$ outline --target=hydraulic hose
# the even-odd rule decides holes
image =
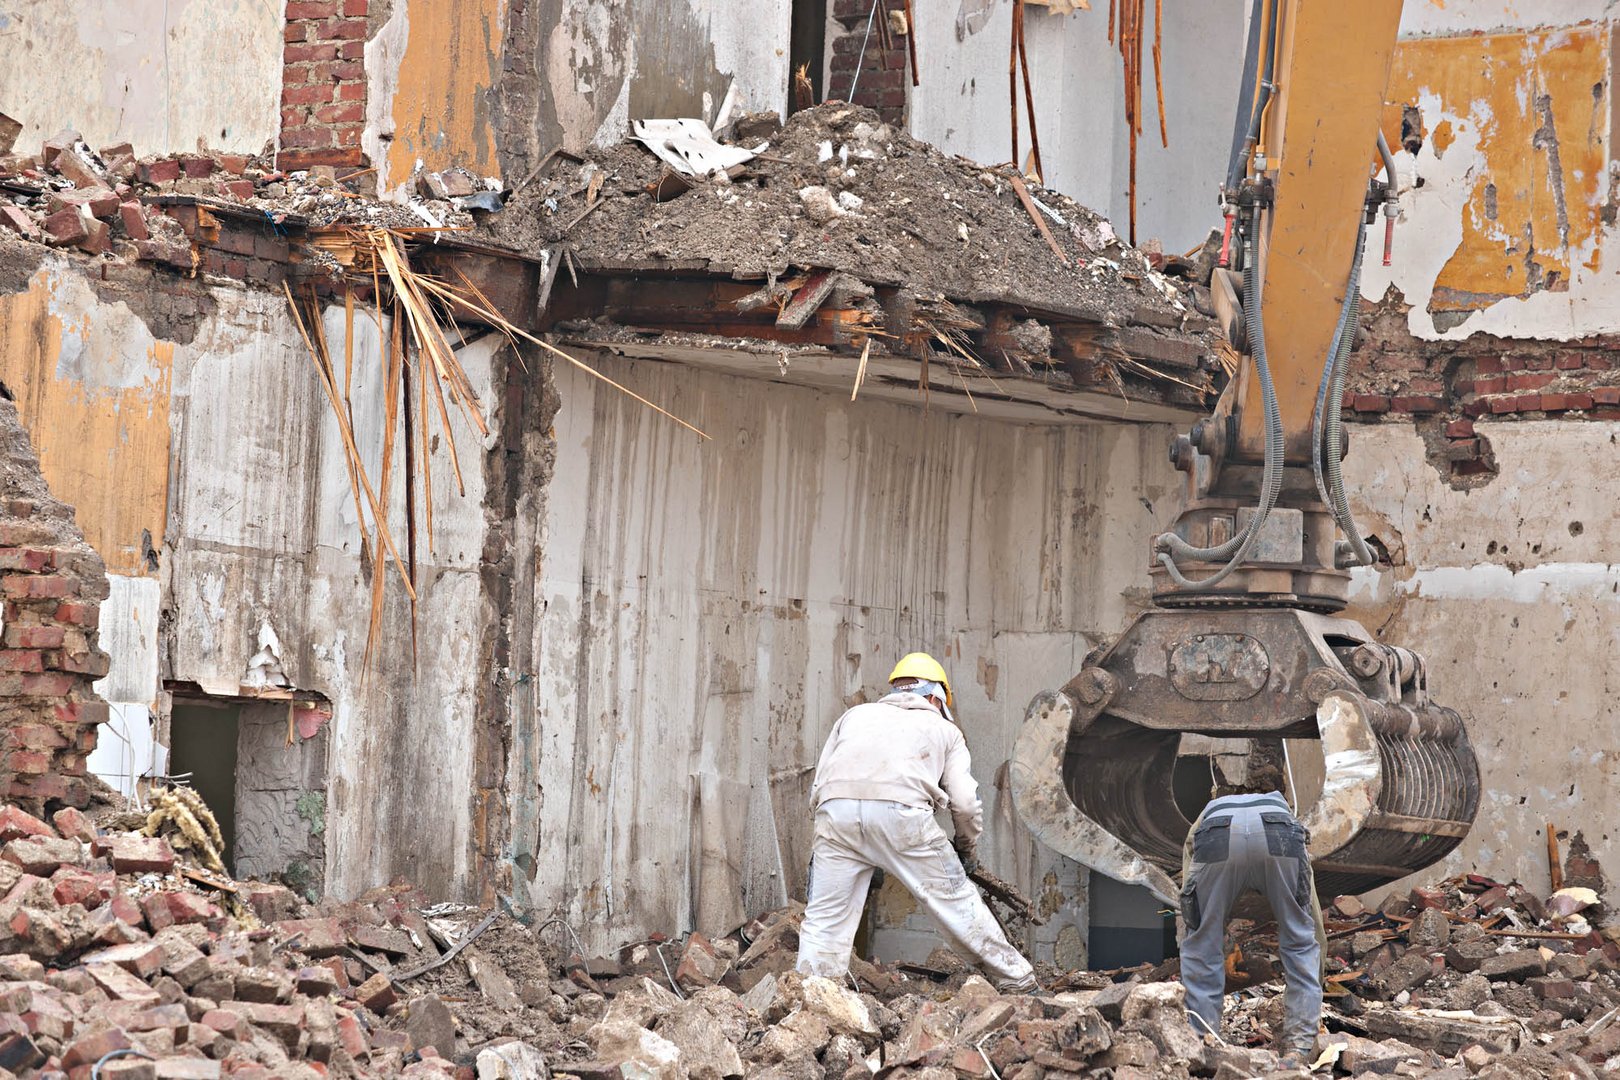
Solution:
[[[1250,31],[1243,72],[1224,192],[1228,199],[1234,199],[1239,184],[1247,170],[1248,162],[1258,141],[1261,123],[1274,89],[1274,73],[1279,20],[1275,9],[1271,11],[1263,58],[1258,55],[1261,45],[1259,40],[1261,24],[1266,18],[1266,0],[1254,0],[1250,18]],[[1250,110],[1245,122],[1243,108],[1246,98],[1249,102]]]
[[[1312,467],[1319,497],[1351,544],[1359,566],[1373,562],[1373,555],[1360,535],[1350,511],[1344,489],[1340,448],[1343,435],[1341,410],[1349,358],[1359,323],[1359,285],[1365,248],[1365,231],[1358,219],[1355,250],[1339,319],[1324,366],[1313,415]]]
[[[1264,462],[1259,502],[1245,531],[1225,543],[1208,547],[1195,547],[1170,531],[1156,538],[1157,560],[1177,585],[1184,588],[1212,587],[1223,581],[1246,561],[1260,530],[1276,503],[1283,481],[1284,435],[1278,402],[1267,356],[1262,315],[1262,284],[1258,266],[1257,250],[1261,211],[1258,205],[1252,209],[1245,238],[1244,286],[1243,307],[1251,354],[1262,391],[1265,432]],[[1207,578],[1195,581],[1184,576],[1175,562],[1177,556],[1199,561],[1213,561],[1230,557],[1226,565]]]

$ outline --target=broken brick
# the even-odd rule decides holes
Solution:
[[[14,805],[9,804],[0,808],[0,843],[26,837],[42,837],[53,838],[58,836],[49,824]]]
[[[79,809],[72,807],[66,807],[55,812],[52,821],[58,833],[63,837],[92,843],[96,837],[95,827],[88,817]],[[61,641],[59,636],[57,644]]]
[[[140,902],[148,924],[155,931],[178,924],[203,922],[217,914],[217,909],[205,899],[195,893],[178,891],[160,891],[147,896]]]
[[[100,988],[117,1000],[145,1002],[155,1004],[160,1000],[159,994],[122,967],[108,963],[85,964],[85,970]]]
[[[120,220],[127,235],[134,240],[146,240],[150,238],[150,233],[146,223],[143,207],[137,202],[124,202],[119,205]]]
[[[82,848],[78,841],[46,837],[11,840],[0,851],[0,858],[19,867],[28,873],[43,877],[51,874],[64,864],[75,865],[83,861]]]
[[[89,954],[81,958],[86,965],[97,964],[114,964],[143,979],[151,977],[162,969],[166,953],[161,945],[150,941],[143,941],[116,946]]]
[[[355,999],[372,1011],[380,1015],[398,1000],[394,987],[386,975],[379,973],[369,978],[355,990]]]
[[[1539,952],[1532,950],[1522,950],[1485,958],[1478,967],[1479,974],[1493,980],[1522,982],[1531,977],[1545,975],[1546,964]]]
[[[171,158],[137,164],[136,175],[141,182],[155,186],[178,180],[182,172],[180,162]]]
[[[163,837],[147,837],[134,834],[121,834],[105,838],[105,846],[115,871],[121,874],[130,873],[167,872],[173,868],[175,857],[173,849]]]
[[[20,207],[12,203],[4,202],[0,204],[0,224],[25,237],[32,238],[36,235],[37,230],[32,217]]]
[[[276,923],[275,928],[281,942],[310,957],[321,957],[343,952],[347,948],[348,939],[339,921],[332,918],[315,918],[317,919],[285,920]]]
[[[109,1053],[134,1048],[128,1036],[121,1028],[111,1027],[79,1038],[66,1047],[61,1059],[62,1068],[70,1071],[80,1066],[90,1066]]]

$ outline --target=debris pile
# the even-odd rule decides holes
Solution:
[[[128,142],[94,150],[77,131],[65,130],[48,139],[34,155],[13,151],[15,131],[0,113],[0,228],[57,247],[71,247],[92,254],[165,262],[185,270],[193,267],[190,244],[177,222],[162,212],[160,198],[190,197],[207,204],[240,206],[261,214],[270,225],[323,226],[345,224],[406,228],[468,228],[472,222],[471,209],[499,208],[498,184],[460,169],[418,173],[411,185],[421,196],[403,205],[367,197],[372,170],[340,170],[325,164],[294,172],[277,171],[270,156],[202,152],[186,156],[137,158]]]
[[[103,818],[103,829],[77,810],[60,810],[50,824],[8,805],[0,819],[0,1076],[163,1078],[373,1076],[706,1080],[743,1076],[787,1080],[857,1080],[874,1075],[931,1080],[1058,1080],[1071,1074],[1126,1078],[1265,1075],[1278,1067],[1267,1041],[1281,1014],[1280,987],[1273,981],[1235,994],[1219,1041],[1192,1033],[1173,966],[1114,973],[1042,971],[1051,993],[1006,997],[942,949],[926,965],[853,963],[848,984],[794,974],[800,913],[794,907],[759,917],[728,939],[658,937],[590,958],[570,927],[556,918],[529,929],[511,916],[453,905],[430,906],[405,885],[376,890],[353,902],[307,905],[284,886],[238,881],[210,868],[219,843],[205,806],[181,794],[158,798],[151,812]],[[1575,887],[1542,902],[1520,887],[1462,878],[1364,912],[1346,897],[1332,905],[1332,986],[1321,1072],[1469,1077],[1586,1076],[1620,1065],[1620,1001],[1613,936],[1594,929],[1595,893]],[[1248,935],[1249,949],[1258,955],[1264,936]]]
[[[458,1060],[482,1076],[537,1077],[564,1042],[551,1018],[573,1011],[556,1005],[546,976],[551,965],[536,937],[515,922],[451,905],[427,907],[408,888],[379,889],[352,903],[309,907],[285,886],[235,881],[207,865],[215,862],[220,835],[207,810],[190,792],[161,796],[153,811],[114,819],[129,829],[99,829],[80,810],[61,809],[49,823],[8,805],[0,813],[0,1075],[202,1079],[228,1076],[455,1076]],[[446,1000],[458,998],[459,1022]]]

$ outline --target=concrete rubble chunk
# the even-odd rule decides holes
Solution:
[[[1503,954],[1490,956],[1482,960],[1478,968],[1479,973],[1494,981],[1522,982],[1532,977],[1546,974],[1546,962],[1538,950],[1520,950]]]
[[[510,1041],[487,1047],[479,1051],[475,1061],[477,1080],[549,1080],[551,1073],[545,1058],[539,1051],[522,1041]]]
[[[813,976],[805,979],[802,985],[803,1007],[823,1019],[834,1033],[874,1037],[880,1034],[865,1003],[858,994],[827,978]]]
[[[647,1029],[622,1020],[604,1020],[591,1028],[585,1037],[595,1048],[597,1059],[606,1064],[621,1066],[625,1080],[682,1080],[685,1072],[681,1052],[675,1044]]]
[[[1413,921],[1408,929],[1408,940],[1412,945],[1430,948],[1445,947],[1450,937],[1450,924],[1444,911],[1438,907],[1424,907]]]
[[[456,1038],[455,1022],[447,1006],[438,996],[430,994],[410,999],[406,1007],[406,1031],[410,1038],[410,1048],[420,1053],[426,1047],[431,1047],[442,1055],[454,1055]]]
[[[689,1076],[694,1080],[722,1080],[743,1075],[744,1067],[736,1045],[747,1032],[746,1022],[730,1032],[701,1002],[683,1002],[676,1010],[659,1020],[655,1030],[657,1034],[677,1047]]]
[[[23,126],[21,122],[6,114],[0,112],[0,154],[10,153],[15,146],[17,137],[21,132]]]
[[[1392,998],[1401,993],[1416,989],[1434,976],[1434,968],[1426,953],[1419,949],[1414,949],[1405,953],[1394,962],[1375,975],[1373,980],[1382,994]]]

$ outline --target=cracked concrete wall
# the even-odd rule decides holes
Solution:
[[[1484,796],[1475,829],[1447,861],[1412,882],[1470,870],[1547,889],[1545,824],[1582,833],[1601,861],[1620,832],[1620,811],[1612,797],[1620,765],[1620,711],[1614,657],[1620,649],[1620,533],[1609,485],[1595,481],[1592,463],[1613,461],[1620,442],[1620,422],[1523,421],[1495,427],[1493,439],[1501,474],[1487,486],[1464,491],[1453,489],[1425,459],[1421,438],[1405,426],[1381,425],[1378,439],[1356,438],[1347,466],[1347,480],[1362,529],[1390,546],[1395,565],[1379,572],[1357,571],[1351,613],[1385,640],[1415,649],[1426,658],[1433,697],[1463,714],[1480,761]],[[1620,900],[1612,875],[1608,903]]]
[[[1055,867],[1013,819],[1003,768],[1031,697],[1070,678],[1100,634],[1117,632],[1146,597],[1146,537],[1174,514],[1176,490],[1160,426],[1026,426],[848,397],[673,365],[600,358],[600,369],[715,435],[705,444],[615,391],[566,368],[557,370],[556,465],[541,524],[532,666],[513,672],[513,875],[521,902],[564,915],[593,948],[673,927],[723,931],[803,890],[810,838],[807,790],[823,738],[846,706],[875,697],[900,653],[927,648],[953,671],[961,720],[987,804],[986,865],[1038,893]],[[1084,878],[1071,873],[1042,954],[1082,955]]]
[[[74,259],[36,253],[0,294],[0,381],[15,388],[48,477],[74,499],[92,545],[120,570],[100,611],[111,668],[97,687],[111,700],[111,718],[91,767],[119,787],[162,768],[168,681],[228,699],[251,694],[249,670],[268,629],[278,640],[279,664],[292,688],[322,693],[333,705],[328,740],[325,890],[347,895],[403,874],[446,897],[468,896],[475,873],[470,842],[470,731],[477,709],[478,658],[486,608],[479,567],[486,536],[481,463],[486,453],[475,434],[458,428],[468,495],[457,497],[446,444],[433,453],[435,545],[421,557],[420,648],[413,654],[404,594],[393,580],[374,670],[362,673],[372,564],[362,553],[340,436],[283,296],[166,277],[179,294],[124,293],[88,276]],[[378,329],[364,314],[356,320],[355,435],[373,476],[379,476],[383,421]],[[496,343],[486,338],[460,353],[490,417]],[[395,468],[392,529],[403,538],[403,487]],[[261,844],[272,861],[292,851],[284,835]],[[329,340],[343,342],[342,308],[327,315]],[[281,752],[294,760],[313,751],[301,742]],[[276,798],[248,785],[249,798]]]

